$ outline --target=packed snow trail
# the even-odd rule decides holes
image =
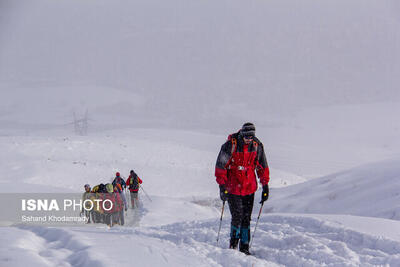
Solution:
[[[77,235],[68,228],[58,228],[35,226],[26,226],[22,225],[17,227],[4,227],[0,228],[2,243],[7,245],[0,247],[0,266],[11,266],[15,267],[34,266],[89,266],[106,266],[97,258],[91,256],[90,251],[91,246],[81,241],[81,236]]]
[[[161,226],[129,228],[116,226],[110,229],[101,225],[83,227],[59,228],[29,226],[11,227],[12,231],[23,231],[28,233],[19,236],[23,239],[30,240],[26,246],[38,239],[46,253],[40,252],[39,255],[44,263],[61,263],[65,266],[90,266],[97,261],[106,266],[110,264],[118,266],[126,266],[133,262],[145,266],[153,266],[159,264],[166,266],[300,266],[314,267],[327,266],[400,266],[400,239],[393,240],[379,234],[378,226],[395,231],[400,229],[399,222],[390,220],[351,216],[351,227],[339,222],[347,221],[341,215],[328,215],[329,219],[324,215],[284,215],[280,214],[270,215],[264,214],[259,223],[257,231],[251,250],[253,256],[247,256],[237,251],[228,249],[229,229],[229,217],[223,220],[220,245],[216,246],[216,239],[218,220],[188,221]],[[364,224],[361,230],[355,230],[354,225],[359,224]],[[127,257],[109,257],[106,255],[120,255],[131,255]],[[22,246],[23,242],[14,243],[11,247]],[[370,229],[374,229],[373,234],[365,233]],[[31,245],[35,249],[41,246]],[[14,262],[11,257],[9,263]]]
[[[229,220],[224,220],[225,227],[221,231],[222,240],[220,247],[216,247],[217,221],[179,223],[157,228],[151,228],[139,234],[168,240],[183,248],[187,248],[212,259],[222,266],[273,266],[272,263],[285,266],[396,266],[400,266],[400,242],[384,238],[380,236],[373,236],[320,219],[311,217],[304,217],[300,215],[266,215],[260,221],[251,251],[254,255],[248,257],[241,253],[227,249],[229,236]],[[364,220],[360,216],[357,220]]]

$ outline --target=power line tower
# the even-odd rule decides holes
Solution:
[[[85,136],[87,135],[88,127],[88,111],[87,109],[83,118],[78,119],[75,112],[73,112],[74,122],[74,126],[75,134],[83,136]]]

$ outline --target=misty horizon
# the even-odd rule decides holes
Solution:
[[[93,2],[40,0],[36,1],[3,1],[0,7],[0,85],[3,102],[2,114],[14,113],[14,109],[24,109],[33,97],[41,98],[36,110],[45,109],[44,103],[57,101],[70,93],[68,88],[89,88],[90,93],[80,95],[76,90],[76,101],[70,100],[62,114],[69,117],[74,106],[81,110],[90,109],[93,116],[98,110],[113,110],[102,102],[96,107],[96,90],[103,95],[109,94],[110,106],[121,106],[122,112],[140,117],[140,125],[146,125],[145,121],[174,126],[193,127],[224,124],[228,119],[237,122],[249,120],[263,120],[261,114],[266,114],[266,121],[293,114],[311,107],[400,101],[400,52],[400,23],[396,1],[341,1],[318,3],[314,1],[288,1],[250,2],[245,5],[238,1],[203,2],[175,0],[171,3],[160,1],[97,1]],[[114,97],[113,89],[124,91],[120,98]],[[3,114],[0,120],[9,121]],[[11,106],[8,98],[15,101]]]

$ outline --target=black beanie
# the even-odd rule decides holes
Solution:
[[[241,131],[242,136],[247,137],[249,136],[254,137],[255,135],[255,127],[253,123],[248,122],[246,123],[242,126]]]

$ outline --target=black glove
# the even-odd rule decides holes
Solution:
[[[219,185],[220,191],[220,198],[222,201],[226,201],[228,198],[228,194],[227,190],[226,190],[224,185]]]
[[[260,204],[264,204],[263,203],[268,200],[269,194],[269,187],[268,185],[264,185],[263,188],[261,198]]]

